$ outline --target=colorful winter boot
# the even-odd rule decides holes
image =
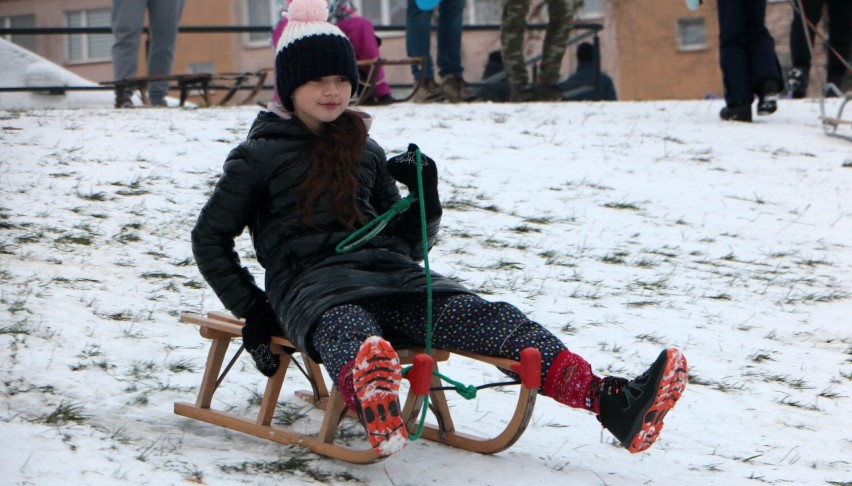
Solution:
[[[359,414],[368,434],[370,444],[379,455],[388,456],[400,451],[406,446],[408,437],[401,414],[401,409],[398,396],[401,378],[401,368],[397,354],[389,342],[377,336],[373,336],[364,341],[355,359],[353,371],[355,393],[358,400]]]
[[[647,449],[655,442],[663,427],[663,420],[670,409],[674,407],[684,390],[688,380],[686,359],[679,350],[671,348],[662,352],[657,359],[645,373],[630,381],[623,378],[606,377],[601,380],[597,389],[599,412],[598,419],[604,427],[612,433],[629,452],[634,453],[641,452]]]

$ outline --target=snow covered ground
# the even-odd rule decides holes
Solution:
[[[422,441],[413,442],[401,453],[372,466],[353,466],[174,415],[173,401],[193,401],[208,346],[193,326],[178,323],[179,312],[222,309],[193,265],[188,235],[229,150],[243,138],[258,109],[252,107],[186,110],[104,109],[0,111],[0,443],[2,484],[200,484],[538,485],[733,484],[852,484],[852,155],[852,143],[822,134],[815,101],[782,101],[778,114],[749,125],[719,121],[720,101],[608,103],[420,105],[404,104],[374,108],[372,135],[392,155],[414,141],[439,164],[445,212],[442,237],[430,257],[433,269],[460,279],[490,298],[511,301],[559,335],[601,373],[640,374],[665,346],[681,347],[690,363],[691,382],[657,444],[647,453],[632,456],[616,445],[590,414],[539,399],[528,431],[511,449],[489,457]],[[461,430],[490,432],[510,416],[514,400],[502,391],[483,391],[474,403],[453,397],[454,416]],[[242,413],[253,409],[265,381],[244,355],[216,396],[216,406]],[[305,431],[318,429],[322,414],[305,407],[291,392],[306,386],[296,371],[290,373],[277,418]],[[502,378],[498,372],[476,363],[451,360],[442,371],[469,385]],[[238,242],[245,263],[261,275],[246,237]]]

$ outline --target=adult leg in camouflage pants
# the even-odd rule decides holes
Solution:
[[[508,80],[514,94],[520,93],[529,82],[529,76],[524,59],[524,45],[526,26],[526,18],[530,4],[530,0],[504,0],[501,34],[502,56]],[[549,87],[558,81],[560,68],[572,22],[576,5],[583,3],[573,0],[546,0],[549,18],[542,53],[539,86]]]

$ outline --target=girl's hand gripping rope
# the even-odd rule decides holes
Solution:
[[[394,179],[407,186],[409,192],[419,197],[417,174],[417,156],[419,149],[416,144],[410,143],[406,152],[388,159],[387,164],[388,171]],[[423,197],[425,208],[426,219],[432,219],[442,215],[441,205],[438,193],[438,176],[437,167],[434,161],[424,154],[420,153],[422,175]]]

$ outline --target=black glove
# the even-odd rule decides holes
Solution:
[[[406,185],[410,192],[418,196],[416,152],[418,148],[416,144],[410,143],[407,152],[388,159],[387,164],[388,171],[394,179]],[[424,193],[423,197],[427,220],[442,215],[442,210],[437,188],[438,182],[437,166],[433,160],[421,152],[422,181]]]
[[[267,377],[273,376],[279,368],[280,363],[279,356],[271,352],[270,343],[271,337],[281,333],[275,314],[268,302],[264,299],[258,299],[255,303],[245,314],[245,325],[242,329],[243,342],[245,347],[251,355],[258,370]]]

